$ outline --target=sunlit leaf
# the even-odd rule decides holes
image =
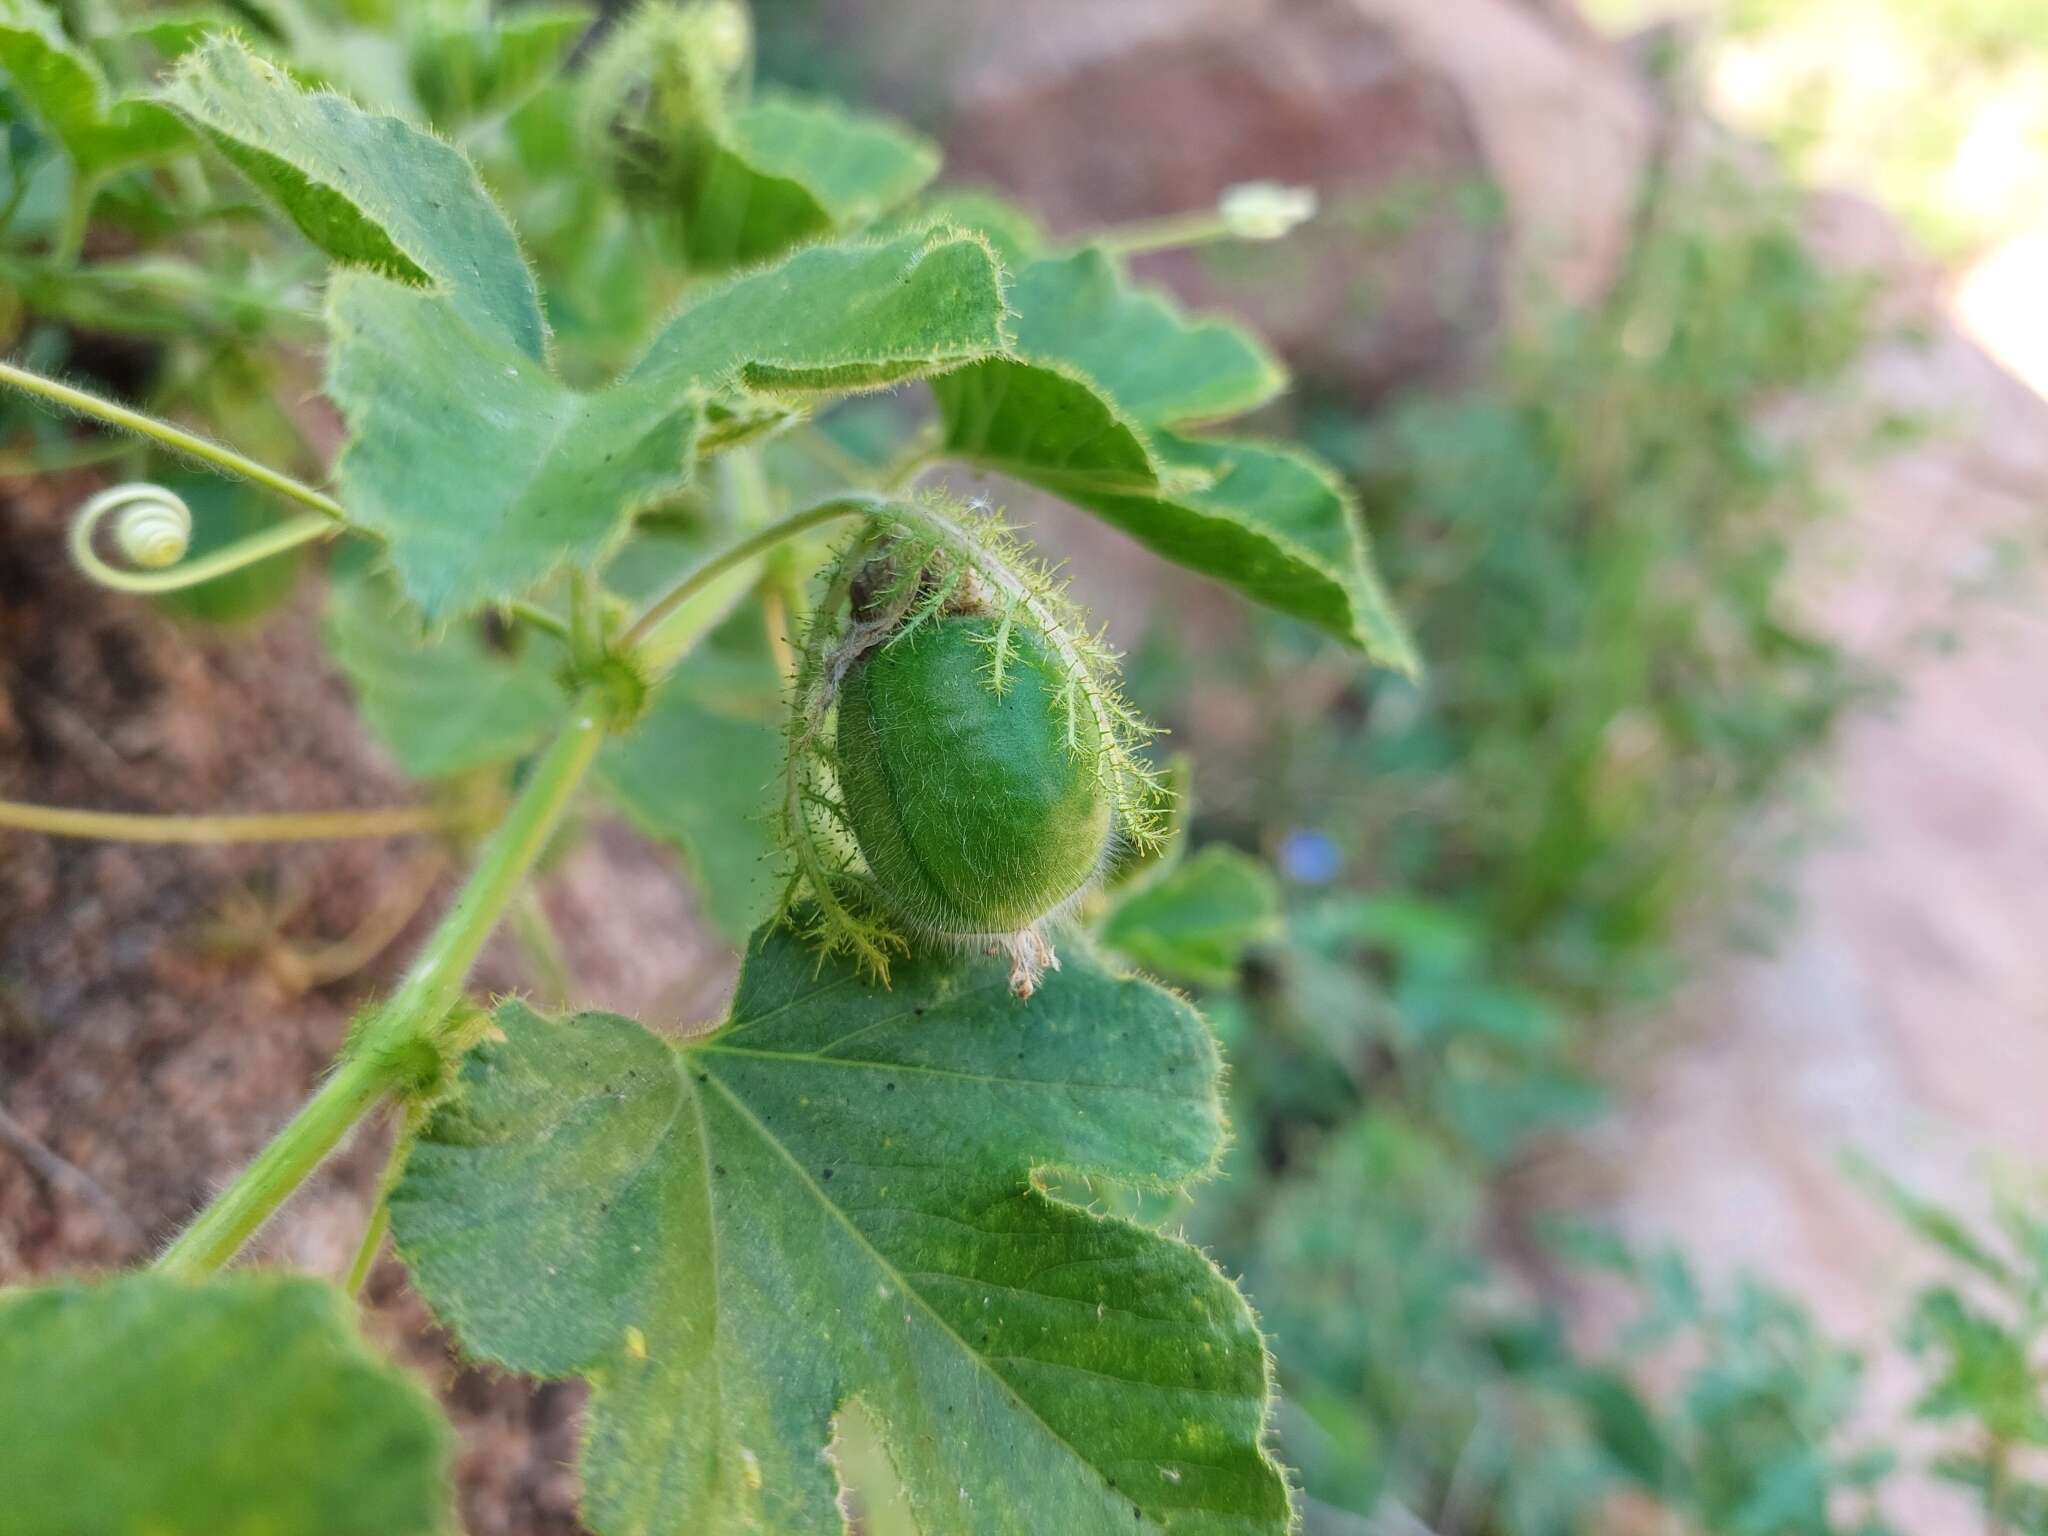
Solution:
[[[94,1283],[71,1282],[0,1293],[0,1529],[28,1536],[199,1536],[267,1532],[306,1536],[428,1536],[453,1529],[448,1467],[453,1439],[425,1392],[367,1350],[341,1293],[312,1280],[249,1274],[190,1284],[144,1273]]]
[[[1159,296],[1131,286],[1100,252],[1082,251],[1072,257],[1034,261],[1020,272],[1011,293],[1015,332],[1013,354],[960,370],[935,384],[950,454],[1042,487],[1098,514],[1170,560],[1234,585],[1257,601],[1328,630],[1392,666],[1413,669],[1414,652],[1371,567],[1357,508],[1334,474],[1301,451],[1263,442],[1188,437],[1185,429],[1243,413],[1269,401],[1285,385],[1281,368],[1244,331],[1220,321],[1188,321]]]
[[[468,324],[456,307],[432,295],[355,273],[336,278],[330,300],[330,389],[353,429],[339,468],[344,503],[361,526],[385,539],[407,595],[436,623],[489,601],[521,595],[564,562],[596,563],[619,545],[637,508],[685,482],[706,398],[754,390],[804,397],[880,386],[986,355],[1000,344],[1001,292],[993,260],[975,237],[915,234],[886,243],[815,247],[701,294],[663,330],[638,367],[610,388],[591,394],[569,389],[542,363]]]
[[[711,388],[740,385],[778,394],[821,395],[879,388],[983,359],[1003,347],[1004,298],[998,270],[984,242],[969,233],[916,231],[877,243],[852,242],[808,248],[773,266],[729,280],[692,301],[661,333],[628,381]]]
[[[583,1518],[602,1535],[842,1532],[835,1470],[824,1455],[836,1411],[855,1399],[879,1428],[920,1528],[937,1533],[1282,1532],[1290,1526],[1287,1489],[1261,1444],[1268,1397],[1263,1350],[1245,1303],[1197,1251],[1148,1229],[1057,1203],[1032,1184],[1040,1166],[1156,1187],[1205,1173],[1222,1136],[1213,1045],[1199,1017],[1167,992],[1108,972],[1078,944],[1028,1004],[1009,996],[1006,965],[974,956],[906,961],[884,991],[776,929],[755,939],[727,1025],[679,1046],[611,1014],[550,1022],[513,1003],[498,1012],[501,1037],[470,1056],[458,1095],[423,1132],[393,1199],[394,1232],[419,1287],[473,1355],[517,1369],[592,1382]]]

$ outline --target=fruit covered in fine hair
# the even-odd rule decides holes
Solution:
[[[987,939],[1018,933],[1069,903],[1097,874],[1111,842],[1115,810],[1100,771],[1102,736],[1093,712],[1075,707],[1062,663],[1035,632],[987,616],[938,618],[868,655],[849,672],[840,691],[834,755],[847,821],[881,896],[914,928],[942,938]]]

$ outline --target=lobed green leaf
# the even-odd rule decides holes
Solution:
[[[290,1532],[294,1536],[428,1536],[453,1528],[448,1470],[453,1438],[426,1392],[367,1350],[341,1293],[311,1280],[248,1273],[192,1284],[148,1274],[133,1274],[96,1283],[69,1282],[0,1294],[0,1531],[78,1536],[217,1536],[224,1532]]]
[[[594,564],[618,547],[636,509],[685,483],[709,398],[725,406],[758,389],[799,396],[874,388],[988,354],[1001,345],[1002,290],[993,259],[974,236],[918,233],[884,243],[815,247],[703,293],[668,325],[636,368],[611,388],[590,395],[566,387],[544,364],[469,322],[451,302],[358,273],[337,277],[330,296],[329,388],[353,431],[339,466],[343,500],[360,526],[384,538],[405,591],[434,622],[526,592],[562,563]]]
[[[97,62],[69,41],[55,13],[37,0],[0,0],[0,73],[64,149],[79,177],[101,177],[174,152],[190,142],[177,117],[153,102],[116,98]]]
[[[797,396],[873,390],[974,362],[1004,349],[1004,299],[1000,271],[985,242],[975,235],[942,229],[913,231],[879,242],[850,242],[805,248],[774,265],[728,280],[694,300],[664,328],[628,380],[667,388],[750,389]]]
[[[545,357],[546,331],[534,279],[508,223],[461,152],[400,119],[367,112],[337,94],[307,91],[231,37],[218,37],[183,57],[163,97],[199,129],[322,250],[340,265],[359,268],[444,298],[469,327],[534,362]]]
[[[929,141],[885,119],[851,112],[829,102],[773,92],[741,107],[723,125],[704,124],[690,143],[680,148],[673,200],[664,210],[688,263],[703,271],[758,263],[811,240],[860,228],[914,196],[937,172],[941,156]]]
[[[1219,321],[1189,321],[1157,295],[1133,289],[1101,252],[1085,251],[1026,265],[1011,292],[1016,341],[1010,355],[961,370],[935,383],[949,454],[1039,486],[1094,512],[1168,559],[1236,586],[1257,601],[1328,630],[1390,665],[1413,671],[1414,651],[1370,564],[1357,507],[1335,476],[1305,453],[1269,443],[1187,437],[1178,430],[1242,413],[1271,401],[1286,382],[1280,366],[1246,332]]]
[[[1108,971],[1081,946],[1027,1005],[1009,997],[1006,966],[983,958],[921,957],[901,966],[885,992],[778,928],[754,941],[727,1024],[680,1046],[610,1014],[550,1022],[511,1002],[497,1016],[502,1037],[471,1054],[458,1095],[423,1131],[392,1201],[394,1233],[418,1285],[472,1354],[518,1369],[592,1381],[583,1515],[604,1536],[664,1531],[838,1533],[846,1529],[827,1449],[837,1412],[856,1402],[879,1428],[921,1529],[951,1533],[1283,1532],[1291,1519],[1285,1481],[1262,1447],[1269,1398],[1263,1346],[1243,1300],[1196,1250],[1147,1229],[1056,1202],[1032,1182],[1041,1166],[1159,1187],[1207,1173],[1222,1137],[1214,1046],[1200,1018],[1169,993]]]
[[[417,615],[404,608],[385,581],[362,577],[334,582],[324,622],[329,651],[351,683],[362,716],[408,776],[418,779],[442,778],[508,761],[536,748],[565,715],[567,700],[557,676],[562,653],[526,635],[512,651],[493,650],[474,624],[453,626],[434,638],[421,634]]]
[[[473,327],[455,304],[362,274],[341,274],[331,286],[328,391],[347,418],[352,433],[337,467],[342,498],[356,524],[383,539],[406,594],[437,624],[490,602],[520,596],[565,562],[594,563],[618,545],[637,507],[685,482],[702,416],[701,401],[689,389],[631,382],[589,395],[564,386],[546,365],[492,332]]]

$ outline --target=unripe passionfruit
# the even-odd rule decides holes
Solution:
[[[869,654],[848,673],[839,696],[834,756],[848,825],[881,894],[912,926],[936,936],[994,941],[1017,933],[1063,907],[1095,877],[1110,847],[1115,813],[1100,770],[1101,734],[1092,712],[1071,709],[1065,671],[1038,635],[1020,626],[1011,633],[992,617],[945,617]],[[991,651],[1004,648],[1001,673],[992,677]]]
[[[1048,931],[1100,877],[1115,847],[1154,847],[1166,823],[1157,778],[1138,753],[1151,733],[1120,694],[1114,658],[1055,580],[987,511],[936,496],[874,503],[867,524],[839,557],[805,638],[795,677],[780,829],[792,865],[783,911],[829,952],[849,953],[873,976],[886,982],[891,958],[918,940],[976,944],[1011,958],[1011,991],[1026,999],[1058,960]]]

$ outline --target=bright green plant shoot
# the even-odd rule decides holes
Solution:
[[[327,396],[347,427],[339,457],[249,453],[9,362],[0,383],[297,506],[292,520],[225,537],[166,467],[90,503],[73,540],[89,573],[137,593],[189,588],[333,539],[327,638],[372,727],[415,777],[500,787],[462,891],[391,995],[366,1007],[303,1110],[158,1254],[154,1274],[0,1295],[0,1490],[35,1487],[40,1528],[105,1532],[443,1530],[449,1521],[445,1436],[418,1391],[372,1357],[319,1283],[219,1275],[366,1115],[397,1106],[401,1145],[351,1278],[358,1284],[389,1229],[420,1290],[473,1358],[592,1383],[582,1513],[602,1534],[841,1531],[834,1421],[856,1404],[878,1429],[907,1507],[927,1533],[1284,1532],[1291,1495],[1267,1448],[1270,1371],[1246,1303],[1199,1251],[1148,1227],[1092,1214],[1042,1192],[1047,1170],[1166,1190],[1212,1173],[1224,1138],[1212,1036],[1185,1000],[1111,963],[1080,922],[1105,875],[1158,853],[1172,808],[1096,629],[996,519],[916,480],[937,470],[1001,473],[1074,501],[1154,550],[1402,668],[1413,664],[1338,479],[1296,448],[1195,430],[1269,401],[1285,380],[1255,339],[1131,285],[1114,249],[1051,247],[1009,212],[988,232],[920,205],[938,155],[914,134],[825,103],[751,93],[749,18],[725,0],[649,6],[570,66],[586,17],[436,0],[362,32],[365,9],[304,4],[249,41],[205,19],[81,33],[36,0],[0,0],[0,81],[34,130],[13,173],[69,188],[68,213],[0,238],[29,303],[176,337],[232,322],[260,372],[302,339],[317,280]],[[506,917],[552,962],[527,889],[573,807],[596,795],[678,850],[711,920],[747,949],[727,1020],[679,1045],[625,1019],[472,999],[471,965]],[[417,815],[143,823],[10,806],[7,821],[56,833],[290,837],[417,830]],[[1116,924],[1115,946],[1184,973],[1222,965],[1161,885]],[[111,306],[93,229],[151,209],[151,281]],[[228,284],[211,214],[256,197],[279,215]],[[884,401],[859,451],[836,401],[928,379],[930,396]],[[208,423],[234,438],[261,413],[219,408]]]

